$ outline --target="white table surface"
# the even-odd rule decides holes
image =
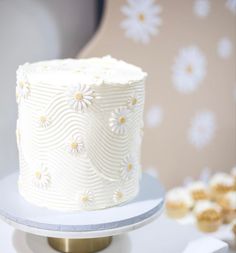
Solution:
[[[115,237],[110,247],[100,252],[103,253],[142,253],[146,252],[151,253],[179,253],[183,252],[188,242],[202,237],[206,235],[199,232],[192,224],[182,225],[174,221],[169,219],[163,214],[159,219],[148,225],[135,231]],[[14,229],[0,220],[0,253],[55,253],[57,252],[48,246],[46,238],[25,233]],[[225,238],[232,238],[231,234],[228,229],[222,228],[218,233],[209,234],[221,239]],[[236,251],[232,249],[227,252],[232,253]]]

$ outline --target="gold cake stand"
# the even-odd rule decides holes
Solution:
[[[36,235],[47,237],[50,246],[60,252],[69,253],[93,253],[104,249],[110,245],[112,241],[112,237],[123,233],[131,231],[146,225],[154,220],[162,213],[164,204],[164,190],[160,183],[154,178],[144,173],[140,185],[140,190],[138,196],[132,201],[119,206],[97,211],[79,212],[68,213],[50,210],[30,204],[22,198],[18,192],[17,183],[18,173],[14,173],[0,180],[0,198],[1,202],[0,209],[0,218],[15,228]]]
[[[55,238],[49,237],[48,240],[49,245],[56,250],[60,252],[69,253],[92,253],[100,251],[108,247],[112,241],[112,236],[108,236],[110,237],[106,237],[87,239],[73,239]]]

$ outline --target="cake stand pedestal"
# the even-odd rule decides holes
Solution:
[[[14,173],[0,180],[0,218],[17,229],[30,233],[42,236],[48,237],[49,245],[55,249],[62,252],[81,253],[89,253],[96,252],[105,248],[111,243],[113,236],[137,229],[151,222],[162,213],[164,204],[164,190],[160,183],[154,178],[144,173],[141,181],[139,194],[135,199],[122,205],[102,210],[94,211],[68,212],[60,212],[32,205],[23,199],[18,192],[17,183],[18,173]]]

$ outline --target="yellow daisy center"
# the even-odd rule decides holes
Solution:
[[[41,179],[42,175],[43,174],[39,171],[37,171],[35,172],[35,176],[39,181]]]
[[[136,105],[138,100],[136,99],[138,98],[132,98],[131,103],[132,105]]]
[[[123,116],[122,115],[119,119],[119,123],[122,124],[124,124],[126,122],[126,118]]]
[[[186,72],[190,74],[193,72],[193,67],[190,65],[189,64],[186,68]]]
[[[130,173],[131,170],[132,172],[133,166],[130,162],[127,167],[127,169]]]
[[[123,197],[123,193],[119,191],[118,193],[117,191],[116,197],[117,195],[117,199],[122,199]]]
[[[139,13],[138,17],[139,21],[144,22],[145,20],[145,15],[143,13]]]
[[[89,200],[89,199],[88,195],[84,195],[81,197],[81,201],[84,203],[88,202]]]
[[[83,94],[80,92],[76,92],[74,96],[75,100],[80,101],[83,99]]]
[[[46,116],[42,116],[40,117],[40,121],[42,124],[46,123],[47,119],[47,117]]]
[[[72,150],[73,149],[77,149],[78,147],[78,143],[76,142],[72,142],[71,145]]]

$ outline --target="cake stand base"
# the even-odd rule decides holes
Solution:
[[[18,173],[14,173],[0,180],[0,198],[1,202],[0,209],[0,218],[15,228],[33,234],[48,237],[49,246],[61,252],[70,253],[91,253],[99,251],[110,245],[113,236],[117,235],[137,229],[151,222],[155,219],[163,212],[164,202],[164,190],[160,183],[154,178],[144,173],[141,181],[139,194],[131,201],[118,206],[101,210],[91,211],[69,212],[62,212],[36,206],[29,203],[19,194],[17,186]]]
[[[67,253],[94,253],[98,251],[102,250],[108,247],[112,241],[112,237],[110,236],[111,237],[106,237],[87,239],[71,239],[55,238],[49,237],[48,240],[49,245],[54,249],[60,252]]]

